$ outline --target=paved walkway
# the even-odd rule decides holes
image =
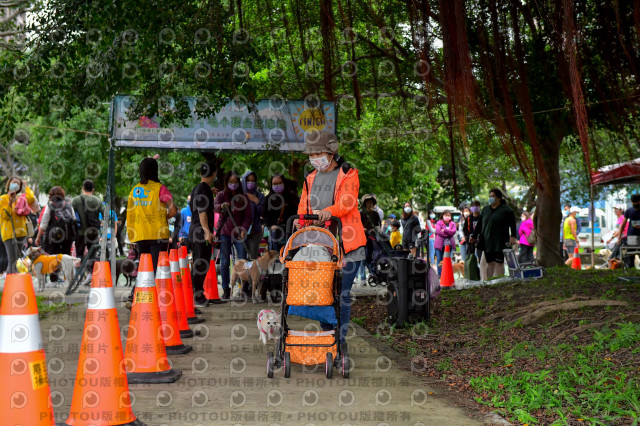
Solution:
[[[266,378],[266,353],[274,347],[273,341],[265,347],[258,339],[255,314],[268,305],[232,302],[203,308],[204,324],[190,326],[201,335],[184,341],[195,349],[189,354],[170,356],[173,367],[182,370],[183,376],[174,384],[152,385],[129,385],[134,397],[134,413],[148,425],[187,425],[240,424],[245,425],[266,424],[295,425],[320,424],[343,425],[469,425],[482,424],[443,398],[435,397],[436,392],[368,343],[359,327],[347,339],[355,368],[346,380],[334,369],[334,379],[325,379],[323,364],[316,371],[293,364],[291,378],[285,379],[282,371],[276,371],[274,379]],[[42,332],[50,372],[49,376],[56,421],[64,421],[69,413],[86,306],[87,292],[73,294],[65,301],[76,304],[69,312],[50,316],[42,322]],[[122,306],[129,288],[116,287],[116,301],[121,329],[128,323],[129,311]],[[380,287],[373,289],[360,287],[354,291],[361,294],[379,291]],[[45,293],[59,300],[61,291],[47,289]]]

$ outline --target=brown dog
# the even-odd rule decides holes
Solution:
[[[462,260],[458,262],[453,264],[452,267],[453,267],[453,271],[454,277],[456,274],[460,277],[464,278],[464,260],[463,262]]]
[[[278,252],[273,250],[267,251],[255,261],[250,262],[243,259],[236,261],[233,266],[231,280],[231,293],[232,295],[236,283],[239,279],[241,282],[241,289],[244,282],[251,282],[252,286],[252,297],[253,303],[257,303],[258,299],[256,292],[257,288],[261,282],[261,275],[265,274],[269,267],[270,263],[274,262],[278,256]]]

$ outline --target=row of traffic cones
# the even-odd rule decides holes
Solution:
[[[166,252],[160,254],[156,278],[154,275],[151,256],[145,253],[141,257],[128,331],[127,343],[123,354],[110,270],[109,262],[95,262],[70,414],[64,425],[145,425],[133,414],[128,383],[171,383],[179,378],[183,372],[171,368],[167,354],[187,354],[192,348],[181,341],[182,331],[193,334],[188,325],[188,299],[193,303],[193,297],[185,297],[185,288],[191,283],[188,265],[179,274],[174,273],[177,254],[173,249],[168,257]],[[45,355],[42,345],[36,298],[31,277],[27,274],[9,274],[6,280],[0,310],[0,378],[12,385],[0,389],[0,411],[3,415],[3,424],[53,425],[54,421]],[[217,288],[208,289],[212,298],[217,296]],[[215,278],[215,263],[211,269]]]

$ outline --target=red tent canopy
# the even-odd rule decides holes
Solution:
[[[591,181],[592,185],[619,184],[640,183],[640,158],[628,162],[615,164],[602,167],[591,174]]]

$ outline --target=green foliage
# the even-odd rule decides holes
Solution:
[[[355,318],[351,318],[351,322],[352,322],[361,326],[365,325],[366,317],[353,317]]]
[[[640,385],[630,375],[632,367],[613,363],[612,358],[616,356],[616,352],[624,348],[638,348],[640,341],[640,323],[625,323],[615,329],[604,331],[594,331],[593,343],[586,345],[575,344],[571,345],[563,344],[538,348],[526,342],[518,343],[504,355],[503,361],[509,365],[518,360],[525,361],[533,356],[539,360],[548,359],[552,368],[534,371],[515,368],[508,374],[493,374],[487,377],[471,378],[470,383],[476,392],[488,396],[475,398],[478,402],[502,409],[522,423],[539,423],[532,413],[542,409],[553,410],[563,418],[570,414],[597,424],[605,425],[620,421],[624,418],[637,420],[640,412]]]

